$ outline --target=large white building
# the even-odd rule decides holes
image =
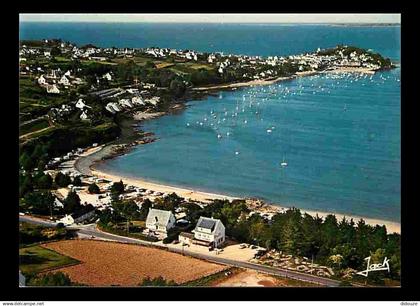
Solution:
[[[175,217],[172,213],[171,211],[162,210],[150,208],[146,220],[146,227],[149,231],[154,232],[165,234],[167,234],[168,230],[174,227],[176,221]]]
[[[188,244],[190,243],[216,247],[222,246],[225,241],[225,228],[222,222],[218,219],[209,218],[205,217],[200,217],[195,228],[192,232],[195,234],[192,240],[190,235],[183,233],[180,234],[180,241],[185,242]]]

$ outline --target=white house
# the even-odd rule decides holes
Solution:
[[[194,233],[194,238],[193,243],[211,246],[218,247],[224,243],[225,239],[225,228],[221,221],[218,219],[209,218],[205,217],[200,217],[195,228],[192,232]]]
[[[119,103],[122,107],[129,107],[129,108],[133,107],[133,106],[130,101],[129,99],[121,99],[120,98]]]
[[[68,86],[72,84],[70,82],[66,75],[63,75],[59,81],[58,83],[64,85],[64,86]]]
[[[116,103],[111,102],[107,104],[105,108],[110,112],[113,113],[121,111],[121,110]]]
[[[112,76],[109,72],[107,73],[102,76],[103,78],[108,80],[109,81],[110,81],[112,80]]]
[[[63,204],[59,199],[55,198],[54,203],[54,205],[55,207],[59,207],[63,208],[64,206]]]
[[[88,120],[89,119],[86,111],[83,111],[81,115],[80,114],[80,119],[83,120]]]
[[[47,82],[46,78],[42,75],[38,78],[38,83],[39,85],[43,85],[47,84]]]
[[[146,227],[149,231],[161,233],[166,234],[168,230],[174,227],[176,221],[175,217],[172,213],[171,211],[168,211],[150,208],[146,220]]]
[[[79,223],[94,216],[95,214],[95,209],[92,209],[92,210],[80,212],[81,213],[75,213],[68,215],[66,213],[65,217],[62,218],[57,222],[62,223],[67,226],[70,225]]]
[[[86,107],[88,108],[92,108],[91,107],[85,104],[83,100],[84,99],[79,99],[75,105],[75,107],[76,107],[82,110]]]
[[[46,85],[47,93],[59,94],[60,92],[60,91],[56,85],[54,84],[52,85]]]
[[[133,96],[135,97],[132,97],[131,103],[136,105],[136,104],[140,105],[144,105],[145,104],[142,98],[143,97],[137,96]]]

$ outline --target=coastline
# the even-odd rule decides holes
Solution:
[[[102,158],[112,158],[112,153],[113,145],[105,145],[100,148],[91,149],[91,151],[77,159],[74,166],[79,172],[88,175],[93,175],[97,177],[115,181],[123,180],[124,183],[135,186],[140,188],[144,188],[164,193],[170,193],[174,192],[178,195],[186,199],[207,203],[214,199],[223,199],[231,201],[235,199],[242,199],[244,198],[224,195],[215,193],[205,192],[189,188],[177,187],[148,181],[141,178],[132,178],[99,170],[95,166],[97,163],[102,161]],[[307,213],[314,217],[317,215],[323,219],[330,214],[334,214],[339,222],[345,216],[347,220],[352,219],[356,224],[361,218],[368,224],[373,226],[378,225],[385,225],[388,233],[401,233],[401,224],[398,222],[373,218],[340,213],[300,209],[301,213]],[[273,214],[289,208],[285,206],[264,203],[257,200],[261,205],[255,205],[255,200],[251,206],[251,210],[263,213]],[[248,201],[249,199],[244,199]]]
[[[291,80],[298,77],[303,77],[313,75],[328,73],[357,73],[374,74],[376,71],[369,68],[357,67],[338,67],[332,70],[316,71],[309,71],[297,72],[291,76],[274,78],[272,79],[263,79],[253,80],[245,82],[241,82],[226,84],[202,87],[193,87],[192,89],[196,91],[218,90],[227,89],[231,89],[239,87],[254,86],[260,86],[273,84],[282,81]]]
[[[170,193],[175,192],[181,197],[195,201],[206,203],[214,199],[225,199],[230,201],[236,199],[243,199],[243,198],[224,195],[196,190],[189,188],[171,186],[155,182],[151,182],[140,178],[132,178],[102,171],[95,168],[96,164],[123,154],[127,152],[132,147],[143,142],[135,141],[133,144],[123,146],[114,144],[102,145],[100,151],[98,148],[91,153],[86,154],[77,159],[74,166],[81,173],[115,181],[123,180],[127,184],[164,193]],[[267,85],[300,77],[325,73],[360,73],[373,74],[377,71],[366,68],[350,67],[341,67],[333,70],[323,71],[310,71],[300,72],[288,77],[281,77],[272,79],[258,80],[205,87],[196,87],[191,89],[197,92],[202,92],[216,90],[224,90],[234,89],[238,87]],[[339,222],[344,216],[347,219],[353,219],[356,224],[361,218],[368,224],[373,226],[378,225],[385,225],[389,233],[401,233],[401,224],[398,222],[373,218],[340,213],[300,209],[302,213],[307,213],[314,217],[317,215],[323,219],[330,214],[334,214]],[[261,207],[253,208],[254,211],[272,214],[291,207],[264,203]],[[154,113],[151,114],[139,112],[133,115],[134,121],[139,122],[162,116],[171,113],[171,111],[166,112]]]

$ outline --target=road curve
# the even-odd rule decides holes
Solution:
[[[186,250],[184,251],[166,246],[169,251],[178,253],[201,259],[220,264],[255,270],[261,272],[282,277],[318,284],[322,286],[333,287],[339,286],[340,282],[336,280],[326,278],[288,270],[248,262],[232,260],[211,255],[200,254]],[[89,236],[93,236],[96,238],[125,243],[136,244],[140,245],[153,246],[153,244],[149,242],[133,238],[116,235],[97,230],[96,225],[88,225],[86,226],[72,226],[67,228],[72,229],[77,229],[82,234]],[[44,226],[56,226],[56,223],[50,222],[45,220],[37,219],[27,216],[19,216],[20,221],[23,221]]]

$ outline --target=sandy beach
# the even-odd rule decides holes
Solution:
[[[187,199],[208,203],[213,199],[223,199],[232,200],[236,198],[224,195],[199,191],[195,190],[177,187],[154,183],[150,182],[140,179],[135,179],[107,173],[98,170],[91,166],[91,171],[92,175],[102,178],[114,181],[118,181],[122,180],[126,184],[132,185],[137,187],[151,190],[164,193],[172,193],[174,192],[178,195]]]
[[[242,82],[227,84],[211,86],[203,87],[194,87],[193,90],[200,91],[211,90],[215,90],[233,88],[251,86],[266,85],[273,84],[277,82],[291,79],[297,76],[292,76],[290,77],[281,77],[273,79],[267,80],[254,80],[246,82]]]
[[[209,193],[191,189],[171,186],[150,182],[137,178],[131,178],[109,173],[96,169],[91,164],[91,174],[101,178],[108,179],[114,181],[118,181],[122,180],[124,183],[135,186],[140,188],[144,188],[164,193],[170,193],[174,192],[180,196],[192,200],[207,203],[214,199],[228,199],[226,200],[240,199],[237,197],[228,196],[214,193]],[[401,233],[401,223],[365,217],[338,213],[316,211],[301,209],[302,212],[307,213],[312,216],[318,215],[319,217],[323,218],[330,214],[334,214],[339,221],[345,216],[348,220],[353,219],[356,224],[362,217],[366,223],[373,226],[376,225],[385,225],[389,233]],[[289,207],[278,205],[265,204],[261,207],[255,210],[265,213],[275,213]]]

